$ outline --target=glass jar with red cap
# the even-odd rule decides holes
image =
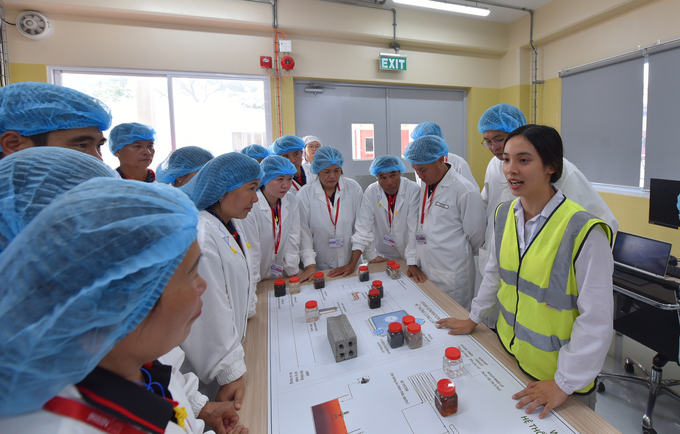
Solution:
[[[389,260],[391,261],[387,261],[386,266],[386,274],[391,277],[391,271],[392,273],[391,265],[395,264],[397,263],[393,260]]]
[[[380,298],[383,298],[384,296],[384,290],[382,281],[378,280],[374,280],[372,283],[372,285],[371,289],[377,289],[379,292]]]
[[[404,336],[402,326],[402,324],[398,322],[391,322],[388,327],[388,336],[387,340],[391,348],[398,348],[404,345]]]
[[[274,283],[275,298],[276,297],[281,297],[286,295],[286,284],[285,279],[276,279]]]
[[[376,289],[371,289],[368,293],[368,304],[370,309],[373,309],[380,308],[381,304],[380,295],[379,291]]]
[[[408,346],[409,341],[408,340],[408,335],[406,334],[408,325],[415,322],[415,317],[411,316],[412,315],[407,315],[402,318],[402,323],[405,342]]]
[[[307,323],[315,322],[319,320],[319,311],[317,301],[312,300],[305,303],[305,318]]]
[[[290,294],[299,294],[300,292],[300,278],[296,276],[294,276],[289,278],[289,290]]]
[[[445,349],[445,354],[443,358],[443,370],[446,375],[450,378],[454,378],[459,377],[463,375],[462,366],[463,368],[463,361],[461,355],[461,351],[456,347],[449,347]]]
[[[413,322],[408,325],[407,330],[405,335],[407,343],[410,349],[416,349],[422,347],[423,343],[423,338],[420,324]]]
[[[360,265],[358,275],[360,283],[361,282],[365,282],[369,280],[369,269],[367,265]]]
[[[395,263],[390,266],[391,268],[391,272],[390,276],[393,280],[397,280],[401,278],[401,272],[400,265],[396,263]]]
[[[317,289],[321,289],[325,287],[325,277],[323,272],[316,272],[314,275],[314,288]]]
[[[456,413],[458,409],[458,397],[455,384],[449,379],[443,379],[438,381],[437,386],[437,390],[435,394],[435,405],[437,409],[443,417],[446,417]]]

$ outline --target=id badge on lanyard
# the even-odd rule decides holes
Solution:
[[[283,268],[282,266],[275,263],[272,263],[270,267],[270,271],[274,276],[281,277],[283,276]]]
[[[343,238],[329,238],[329,248],[339,248],[344,246]]]
[[[391,247],[394,247],[396,242],[394,238],[393,237],[389,235],[385,235],[383,239],[383,243]]]
[[[419,229],[420,229],[415,235],[417,244],[427,244],[427,239],[424,230],[424,220],[426,211],[425,207],[427,200],[427,191],[428,187],[426,185],[423,197],[423,201],[421,209],[421,217]],[[427,208],[428,212],[431,207],[435,192],[437,186],[435,185],[430,196],[430,202]]]

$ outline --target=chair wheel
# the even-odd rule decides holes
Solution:
[[[657,434],[656,430],[652,428],[643,428],[643,434]]]
[[[625,363],[624,366],[624,370],[629,374],[634,374],[634,365],[631,363]]]
[[[605,386],[603,382],[601,381],[600,381],[597,386],[597,390],[600,394],[601,393],[605,392]]]

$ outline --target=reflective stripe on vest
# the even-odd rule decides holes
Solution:
[[[516,201],[503,203],[497,208],[495,221],[496,251],[499,262],[501,284],[498,295],[502,311],[497,326],[499,337],[505,348],[516,357],[521,368],[530,375],[539,380],[552,380],[556,371],[559,348],[569,343],[574,320],[579,314],[577,305],[578,291],[573,264],[587,236],[595,226],[601,225],[611,242],[611,230],[603,221],[586,212],[582,207],[565,198],[552,213],[521,256],[517,236],[516,219],[513,211]],[[586,392],[593,388],[592,384],[577,392]]]

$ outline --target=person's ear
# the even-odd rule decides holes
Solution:
[[[27,137],[22,135],[15,131],[5,131],[0,137],[0,146],[4,155],[6,156],[21,150],[29,148],[36,146],[31,139]]]

